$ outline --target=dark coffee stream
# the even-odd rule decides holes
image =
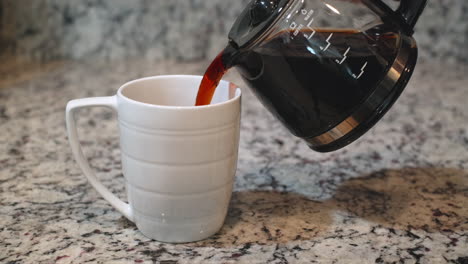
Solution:
[[[222,59],[223,55],[225,52],[223,51],[214,59],[206,71],[204,75],[201,83],[199,89],[196,100],[196,106],[209,105],[211,101],[217,86],[224,75],[228,69],[225,66]]]

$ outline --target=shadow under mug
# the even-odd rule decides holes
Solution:
[[[155,240],[167,242],[189,242],[204,239],[214,234],[222,227],[231,197],[237,161],[240,128],[241,90],[231,83],[222,80],[215,93],[211,105],[193,107],[202,76],[173,75],[150,77],[131,81],[120,87],[116,96],[78,99],[68,102],[66,110],[66,122],[69,141],[75,158],[91,185],[114,207],[137,226],[144,235]],[[84,156],[79,143],[74,116],[77,109],[101,105],[117,111],[119,125],[122,166],[127,188],[128,204],[122,201],[99,182]]]

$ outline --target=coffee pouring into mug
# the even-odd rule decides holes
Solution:
[[[217,83],[229,68],[235,67],[260,101],[271,112],[296,136],[301,138],[314,150],[321,152],[333,151],[346,146],[361,136],[380,120],[396,101],[407,84],[414,70],[418,54],[416,42],[412,36],[414,27],[426,4],[427,0],[402,0],[398,9],[394,10],[380,0],[254,0],[245,9],[234,24],[229,34],[229,43],[208,68],[201,85],[197,98],[197,105],[209,104]]]

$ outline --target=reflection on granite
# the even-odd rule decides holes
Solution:
[[[109,65],[89,62],[64,64],[27,78],[21,75],[0,83],[0,200],[0,263],[13,263],[227,263],[466,263],[468,259],[468,117],[466,65],[456,67],[422,63],[403,96],[383,120],[364,137],[345,149],[326,154],[312,152],[299,140],[290,135],[258,102],[248,90],[244,88],[242,127],[238,167],[235,189],[226,223],[220,232],[210,239],[190,244],[164,244],[145,238],[134,225],[119,214],[92,189],[74,161],[65,135],[64,110],[67,101],[74,98],[110,95],[125,81],[154,74],[200,74],[207,63],[180,64],[165,62],[159,63],[136,60]],[[86,155],[105,185],[121,197],[125,197],[115,116],[104,109],[82,110],[78,121],[81,141]],[[227,78],[241,84],[234,73]]]
[[[47,61],[51,59],[67,57],[75,58],[96,57],[103,59],[126,58],[136,56],[144,56],[151,59],[172,58],[191,60],[214,57],[225,45],[227,40],[227,33],[236,17],[249,1],[245,0],[234,1],[214,0],[129,1],[121,0],[89,0],[73,1],[51,0],[20,1],[16,0],[2,0],[0,4],[2,26],[0,28],[0,47],[5,51],[37,60]],[[427,59],[440,59],[447,62],[468,61],[468,49],[464,48],[468,37],[468,1],[462,0],[428,1],[428,5],[416,28],[416,38],[421,48],[421,57]]]

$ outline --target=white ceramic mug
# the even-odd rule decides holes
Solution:
[[[193,107],[202,76],[159,76],[135,80],[125,84],[120,88],[115,96],[79,99],[70,101],[66,109],[66,119],[69,141],[76,160],[91,184],[107,201],[126,217],[137,225],[138,229],[147,237],[164,242],[188,242],[204,239],[216,233],[223,225],[231,195],[236,169],[240,127],[241,90],[234,85],[222,80],[214,95],[211,105]],[[122,201],[101,184],[91,169],[80,148],[74,116],[77,109],[93,106],[104,106],[115,110],[118,114],[123,173],[126,181],[128,204]]]

